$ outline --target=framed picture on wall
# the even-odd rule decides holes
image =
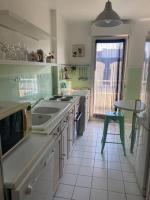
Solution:
[[[83,44],[75,44],[77,45],[72,45],[72,57],[84,57],[85,55],[85,45]]]

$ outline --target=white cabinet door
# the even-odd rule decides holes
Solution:
[[[53,198],[53,177],[54,159],[54,152],[51,152],[47,158],[44,162],[44,164],[42,160],[43,169],[42,167],[40,174],[37,174],[36,179],[34,176],[34,180],[32,176],[26,181],[23,180],[19,187],[15,190],[13,191],[12,189],[12,200],[52,200]]]
[[[67,123],[63,131],[62,132],[62,155],[63,165],[62,163],[63,167],[62,165],[63,169],[66,164],[68,155],[68,125]]]
[[[58,187],[60,175],[60,170],[61,172],[60,168],[60,164],[61,160],[60,161],[61,146],[61,136],[56,140],[54,150],[54,162],[53,177],[53,194],[55,193]]]
[[[74,109],[70,112],[69,116],[68,127],[68,156],[69,158],[69,154],[72,150],[73,142],[73,137],[75,129],[75,120],[74,122],[75,118],[75,116],[74,118],[75,114],[74,111],[75,113]]]

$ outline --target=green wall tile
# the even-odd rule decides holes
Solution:
[[[23,101],[34,101],[42,97],[48,97],[52,95],[52,80],[51,67],[47,66],[42,67],[40,66],[22,66],[6,65],[2,66],[1,64],[0,69],[0,92],[1,90],[0,100],[9,101],[9,100],[14,101],[22,100]]]

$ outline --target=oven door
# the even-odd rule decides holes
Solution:
[[[82,112],[78,112],[76,113],[75,122],[75,135],[74,133],[75,137],[74,139],[76,140],[77,136],[80,134],[80,130],[81,124],[80,120],[82,116]]]

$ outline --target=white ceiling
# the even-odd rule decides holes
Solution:
[[[93,21],[96,17],[104,8],[106,1],[104,0],[57,0],[56,3],[56,7],[59,8],[63,16],[67,19],[72,21],[73,20],[80,20]],[[150,18],[150,0],[111,0],[113,8],[120,16],[121,18],[126,19],[133,19]]]

